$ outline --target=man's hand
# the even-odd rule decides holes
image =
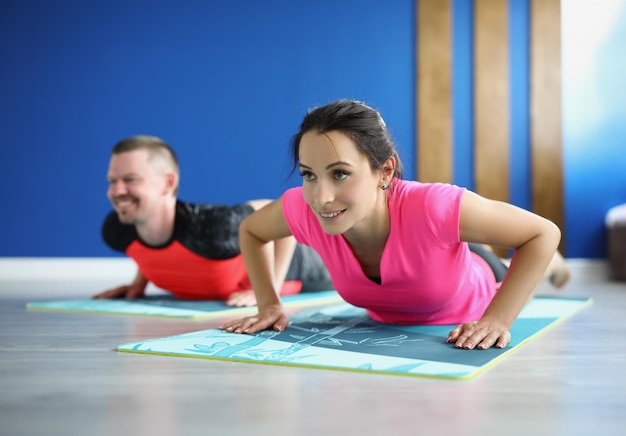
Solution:
[[[145,286],[137,285],[134,284],[130,285],[125,285],[96,294],[91,298],[96,299],[100,299],[123,298],[130,299],[141,298],[145,298]]]

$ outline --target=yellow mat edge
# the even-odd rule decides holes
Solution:
[[[377,370],[316,365],[298,364],[279,362],[267,362],[254,360],[231,358],[224,358],[209,356],[190,355],[178,353],[151,352],[147,351],[122,349],[117,348],[118,352],[135,354],[158,355],[169,357],[176,357],[233,362],[290,367],[294,368],[315,369],[374,374],[399,376],[452,381],[468,381],[473,380],[495,366],[507,357],[524,346],[528,343],[565,321],[569,319],[587,307],[593,304],[593,298],[589,297],[584,301],[580,299],[583,304],[567,314],[560,317],[547,326],[543,328],[538,332],[528,337],[493,360],[483,366],[479,367],[475,371],[463,376],[452,376],[425,374],[405,373]],[[473,350],[473,352],[480,352],[480,350]]]

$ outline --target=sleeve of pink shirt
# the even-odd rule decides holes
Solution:
[[[454,185],[436,183],[431,185],[428,190],[425,201],[429,203],[428,213],[426,217],[427,224],[429,228],[446,247],[460,242],[460,233],[459,229],[460,221],[460,203],[465,189]]]
[[[294,237],[298,242],[306,245],[310,245],[307,236],[311,233],[306,231],[308,227],[307,214],[309,207],[304,200],[302,196],[302,187],[289,188],[283,195],[282,200],[283,213],[287,223]]]
[[[424,224],[436,242],[443,248],[448,247],[460,241],[459,225],[460,221],[460,204],[465,188],[454,185],[440,183],[424,184],[416,182],[404,181],[398,184],[398,189],[396,203],[400,203],[399,207],[411,214],[417,219],[421,216]]]

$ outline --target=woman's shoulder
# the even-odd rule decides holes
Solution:
[[[302,187],[300,186],[295,186],[297,187],[292,187],[287,189],[283,194],[283,198],[287,197],[291,198],[293,196],[297,196],[301,197],[302,195]]]
[[[423,182],[407,180],[397,180],[393,187],[393,195],[401,201],[412,200],[419,200],[424,201],[433,199],[438,200],[449,196],[456,197],[466,189],[450,183],[432,182]]]
[[[286,190],[283,194],[281,198],[282,203],[286,216],[288,212],[295,212],[299,210],[298,207],[307,209],[303,207],[306,206],[302,193],[302,187],[293,187]]]

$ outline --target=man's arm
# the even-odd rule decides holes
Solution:
[[[145,289],[148,283],[147,279],[143,275],[138,268],[135,278],[130,285],[123,285],[100,293],[93,296],[92,298],[97,299],[124,298],[128,299],[143,298],[145,297]]]

